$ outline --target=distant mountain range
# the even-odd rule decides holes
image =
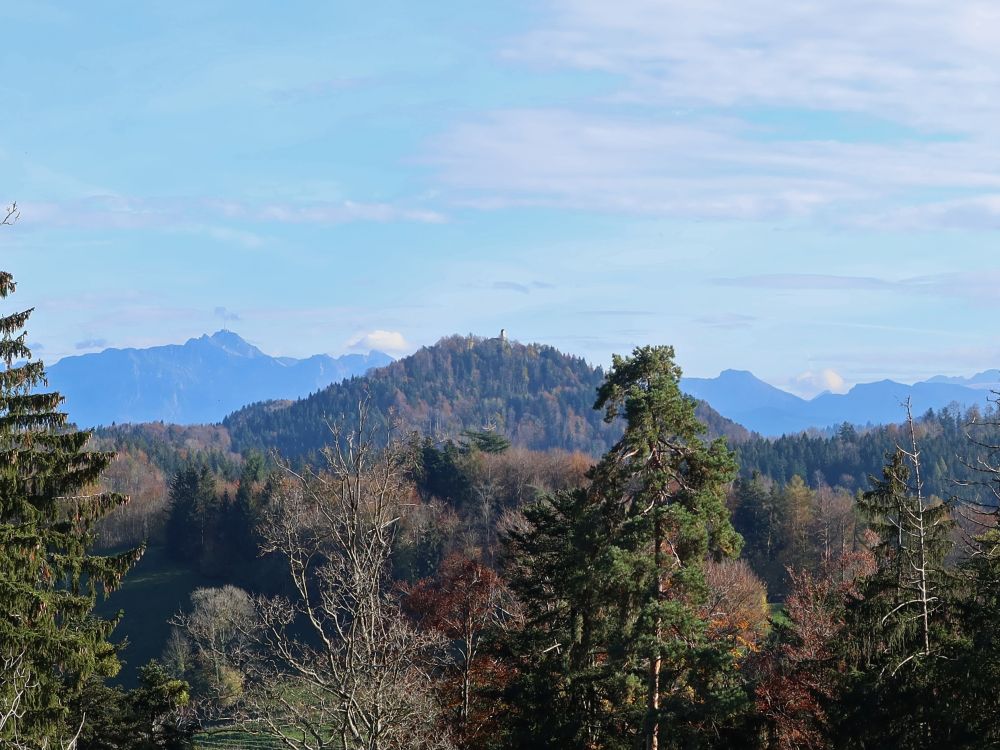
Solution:
[[[108,349],[101,352],[63,358],[47,369],[49,386],[66,397],[64,408],[73,422],[82,427],[127,423],[161,421],[183,424],[216,423],[232,412],[248,404],[264,400],[301,398],[332,384],[391,363],[393,358],[376,350],[366,355],[350,354],[336,358],[322,354],[303,359],[268,356],[231,331],[222,331],[192,339],[181,345],[170,345],[141,349]]]
[[[591,407],[603,372],[580,359],[541,345],[506,344],[507,356],[498,356],[499,340],[451,336],[398,362],[378,351],[334,357],[322,354],[303,359],[269,356],[231,331],[224,330],[179,344],[140,349],[116,349],[64,358],[48,368],[49,385],[64,395],[70,419],[81,427],[161,421],[183,425],[226,422],[237,444],[278,446],[293,453],[311,449],[327,430],[325,420],[346,409],[362,388],[350,379],[384,367],[368,384],[413,428],[431,434],[452,434],[500,421],[507,435],[521,445],[601,452],[611,436]],[[824,393],[808,401],[771,385],[746,371],[726,370],[715,378],[683,378],[681,389],[709,406],[699,410],[713,434],[726,434],[735,442],[748,438],[750,430],[766,437],[832,427],[846,422],[857,425],[900,423],[903,417],[902,403],[909,397],[916,415],[956,403],[964,408],[987,405],[994,390],[1000,390],[1000,370],[989,370],[970,377],[937,376],[911,386],[888,380],[856,385],[847,394]]]
[[[1000,389],[1000,370],[989,370],[968,378],[939,376],[911,385],[885,380],[857,385],[844,394],[824,393],[810,400],[803,399],[766,383],[747,371],[725,370],[716,378],[684,378],[681,385],[685,392],[712,405],[721,415],[765,436],[776,436],[816,428],[823,429],[847,422],[856,425],[899,423],[905,416],[902,405],[909,397],[914,415],[918,416],[930,409],[939,410],[954,403],[966,408],[973,406],[985,408],[992,397],[991,389]]]

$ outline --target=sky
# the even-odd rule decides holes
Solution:
[[[735,367],[805,396],[886,377],[911,382],[936,374],[969,374],[1000,365],[997,303],[1000,278],[1000,4],[967,0],[813,0],[795,4],[764,0],[538,0],[341,3],[321,2],[0,2],[5,29],[0,65],[0,202],[18,202],[20,219],[0,232],[0,255],[20,286],[4,308],[35,306],[28,338],[44,361],[107,348],[165,344],[228,327],[270,354],[294,356],[380,349],[398,357],[455,332],[542,342],[603,365],[640,344],[673,344],[685,374],[705,377]]]

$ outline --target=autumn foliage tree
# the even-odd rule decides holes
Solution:
[[[705,579],[707,594],[701,605],[701,615],[708,623],[708,636],[713,640],[721,640],[729,643],[734,653],[741,657],[757,651],[770,626],[770,614],[767,602],[767,590],[745,560],[726,559],[721,561],[709,560],[705,567]]]
[[[476,688],[487,686],[496,689],[503,680],[504,667],[489,653],[484,653],[484,643],[488,637],[516,623],[519,618],[517,603],[497,572],[477,561],[454,553],[445,559],[437,575],[420,581],[408,589],[403,603],[405,609],[421,628],[437,631],[453,643],[457,657],[452,667],[447,670],[446,691],[450,693],[448,702],[456,714],[460,740],[468,747],[479,747],[484,735],[496,719],[496,705],[491,700],[473,704]]]
[[[774,632],[767,646],[751,663],[751,672],[755,681],[756,708],[763,721],[766,745],[781,750],[819,750],[830,747],[833,720],[829,713],[830,707],[839,697],[844,687],[843,639],[848,632],[846,624],[846,607],[860,597],[856,579],[873,571],[874,563],[870,553],[848,554],[831,563],[820,574],[790,570],[791,590],[784,604],[784,616],[776,623]]]

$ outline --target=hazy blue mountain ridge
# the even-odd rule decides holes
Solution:
[[[995,378],[1000,380],[1000,371],[986,371],[970,378],[946,378],[941,376],[910,385],[884,380],[856,385],[844,394],[824,392],[809,401],[768,384],[747,371],[725,370],[717,378],[686,378],[682,380],[682,389],[690,395],[706,401],[723,416],[765,436],[774,436],[799,432],[812,428],[828,428],[846,422],[857,425],[898,423],[905,418],[903,404],[910,398],[913,413],[918,416],[929,409],[939,410],[955,403],[964,408],[987,406],[992,396],[989,385]]]
[[[391,363],[394,359],[383,353],[351,354],[336,358],[322,354],[303,359],[269,356],[231,331],[222,330],[213,334],[190,339],[184,344],[160,346],[143,349],[108,349],[101,352],[63,358],[48,368],[49,387],[62,393],[66,399],[64,407],[73,422],[83,427],[129,422],[165,421],[180,424],[214,423],[247,404],[262,400],[301,398],[329,385]]]
[[[179,344],[140,349],[115,349],[62,359],[49,368],[49,385],[64,395],[70,419],[82,427],[160,421],[182,425],[217,423],[254,403],[301,400],[316,393],[318,401],[292,409],[291,414],[312,411],[328,397],[317,393],[345,380],[391,364],[394,360],[384,353],[351,354],[336,358],[322,354],[303,359],[269,356],[231,331],[224,330]],[[762,381],[748,371],[728,369],[715,378],[683,378],[682,390],[713,408],[703,411],[715,433],[742,440],[737,424],[766,437],[791,434],[814,428],[825,429],[847,422],[858,425],[899,423],[904,417],[902,405],[909,397],[915,414],[952,405],[985,407],[1000,384],[1000,370],[988,370],[969,377],[938,376],[910,385],[888,380],[859,384],[843,395],[827,392],[807,400]],[[506,372],[510,363],[502,359],[466,362],[453,350],[471,346],[452,337],[414,354],[379,379],[394,382],[391,398],[409,402],[413,414],[429,409],[422,417],[444,414],[451,431],[478,424],[494,413],[520,409],[525,394],[538,386],[523,380],[523,373]],[[547,398],[560,402],[559,414],[544,415],[541,405],[528,407],[528,414],[509,415],[512,424],[522,422],[514,441],[529,445],[598,450],[610,437],[596,423],[572,439],[538,432],[555,415],[559,430],[574,429],[561,424],[566,408],[570,424],[599,417],[588,413],[602,371],[568,363],[575,358],[535,344],[531,352],[546,352],[552,372],[547,387],[554,389]],[[474,372],[496,383],[465,383],[465,376]],[[226,423],[247,428],[246,414]],[[475,346],[494,346],[484,339]],[[302,426],[288,424],[293,434]],[[531,365],[535,353],[521,364]],[[420,364],[430,357],[432,366]],[[511,351],[521,354],[520,344]]]

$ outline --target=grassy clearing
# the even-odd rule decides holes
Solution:
[[[126,687],[134,687],[137,683],[137,669],[151,659],[160,657],[170,631],[168,621],[180,608],[188,606],[190,593],[197,587],[219,585],[190,567],[170,559],[163,548],[151,546],[138,564],[124,579],[122,587],[107,600],[98,604],[97,612],[105,617],[112,616],[119,610],[124,610],[124,616],[113,634],[113,639],[119,641],[127,639],[128,645],[121,655],[124,664],[116,682]]]
[[[284,747],[278,739],[249,734],[236,730],[219,730],[197,734],[194,739],[194,747],[198,750],[276,750]]]

